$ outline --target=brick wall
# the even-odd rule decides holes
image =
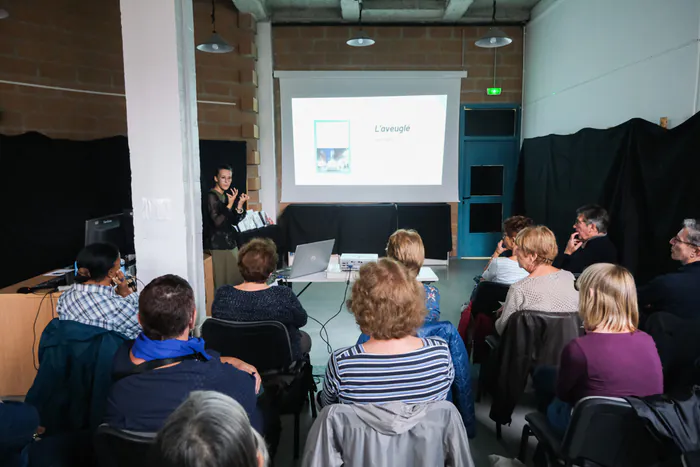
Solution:
[[[0,22],[0,80],[115,94],[111,95],[89,94],[0,83],[0,134],[19,134],[29,131],[37,131],[52,137],[84,140],[127,134],[119,0],[86,1],[82,0],[64,0],[60,2],[49,0],[5,0],[1,6],[10,12],[10,17]],[[257,78],[255,74],[255,23],[249,15],[239,15],[230,1],[217,0],[217,31],[237,49],[231,54],[208,54],[196,51],[199,129],[201,139],[244,140],[248,143],[248,171],[251,208],[257,203],[259,187],[257,141]],[[211,32],[211,2],[207,0],[194,0],[195,43],[204,42]],[[235,106],[207,102],[235,103]]]
[[[280,70],[467,70],[468,78],[462,80],[461,101],[466,104],[493,102],[521,103],[523,42],[522,27],[502,28],[515,40],[510,46],[497,50],[496,86],[504,88],[501,96],[486,96],[486,88],[493,86],[494,50],[477,48],[474,44],[475,40],[487,31],[487,27],[454,27],[450,26],[420,27],[369,27],[364,30],[377,41],[374,46],[363,48],[348,47],[345,43],[357,29],[349,26],[275,26],[273,31],[274,68]],[[275,90],[278,187],[281,182],[281,141],[279,101],[279,87],[276,81]],[[458,203],[452,203],[453,254],[456,254]]]
[[[248,192],[251,198],[248,206],[252,209],[259,209],[259,197],[260,181],[258,169],[260,158],[258,151],[257,77],[255,72],[257,53],[255,42],[256,23],[251,16],[238,13],[229,0],[218,0],[216,9],[217,31],[228,42],[234,46],[234,52],[226,54],[210,54],[196,51],[199,135],[203,139],[228,140],[245,140],[248,148]],[[205,42],[211,34],[211,2],[207,0],[194,0],[195,43]],[[235,103],[235,106],[212,104],[207,102]]]
[[[57,2],[50,0],[8,0],[1,5],[10,12],[10,17],[0,22],[0,80],[11,81],[111,93],[123,94],[124,87],[119,0],[95,2],[76,0]],[[36,130],[52,137],[79,139],[90,139],[126,133],[125,102],[122,96],[86,94],[6,84],[0,84],[0,131],[4,134],[17,134]]]

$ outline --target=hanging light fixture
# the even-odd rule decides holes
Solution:
[[[363,31],[361,26],[362,10],[362,1],[358,0],[359,8],[359,17],[358,22],[359,30],[357,34],[352,38],[347,41],[347,45],[354,47],[366,47],[375,44],[375,40],[371,38]]]
[[[1,9],[0,7],[0,20],[3,19],[5,19],[9,17],[9,12],[5,9]]]
[[[474,44],[478,47],[485,48],[498,48],[506,46],[512,43],[513,40],[503,31],[495,26],[496,20],[496,0],[493,0],[493,9],[492,20],[493,26],[489,28],[486,35],[477,40]]]
[[[233,47],[229,44],[216,32],[215,21],[215,0],[212,0],[212,11],[211,15],[212,21],[212,34],[207,41],[197,46],[198,50],[209,53],[227,53],[233,51]]]

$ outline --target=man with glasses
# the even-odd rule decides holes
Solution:
[[[670,240],[671,248],[671,258],[682,263],[681,268],[674,272],[657,277],[648,284],[638,290],[640,309],[651,312],[658,311],[664,311],[675,315],[682,319],[695,320],[700,319],[700,219],[686,219],[680,232]]]
[[[576,275],[581,273],[589,266],[599,263],[609,263],[616,264],[618,260],[617,249],[607,235],[609,222],[609,216],[606,210],[598,205],[586,205],[576,210],[577,218],[573,226],[575,232],[571,235],[564,252],[559,254],[553,264],[554,267],[566,270]]]

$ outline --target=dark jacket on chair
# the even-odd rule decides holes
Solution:
[[[42,425],[46,427],[47,434],[95,428],[101,423],[106,400],[112,381],[112,361],[115,353],[121,344],[127,340],[126,336],[101,328],[67,320],[61,321],[56,318],[49,323],[42,334],[39,347],[39,370],[33,384],[26,397],[26,402],[34,406],[39,412]]]
[[[460,413],[470,439],[475,437],[476,422],[475,418],[474,399],[472,391],[469,358],[463,341],[454,325],[450,322],[440,321],[442,322],[427,323],[418,329],[418,337],[424,338],[429,337],[439,337],[445,340],[448,344],[455,372],[455,377],[451,390],[452,398]],[[369,336],[362,334],[356,343],[361,344],[369,341]]]
[[[641,398],[633,397],[624,398],[629,402],[636,413],[646,424],[649,429],[660,438],[675,445],[684,457],[686,467],[700,467],[700,388],[696,387],[686,399],[674,399],[666,395],[658,395]]]
[[[498,424],[510,424],[513,410],[526,386],[529,374],[539,365],[558,366],[562,349],[573,339],[584,334],[578,312],[567,313],[531,311],[524,310],[515,313],[508,321],[494,356],[489,365],[487,381],[488,392],[492,393],[493,399],[489,417]]]

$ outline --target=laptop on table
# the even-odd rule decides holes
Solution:
[[[295,248],[294,259],[291,268],[285,268],[276,272],[276,277],[284,279],[292,279],[320,272],[326,271],[328,267],[335,241],[336,240],[332,239],[323,241],[299,245]]]

